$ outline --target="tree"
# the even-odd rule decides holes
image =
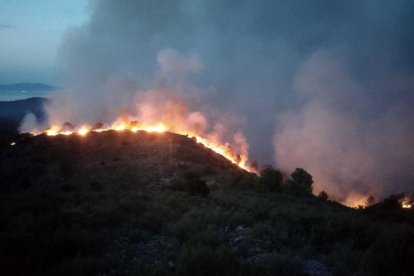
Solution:
[[[329,197],[327,193],[323,190],[318,194],[318,198],[324,201],[327,201]]]
[[[259,182],[260,187],[267,191],[278,192],[282,189],[281,188],[283,181],[283,177],[282,173],[278,170],[275,169],[271,166],[267,166],[267,167],[263,169],[260,173]]]
[[[313,180],[312,175],[311,175],[305,170],[301,168],[296,168],[292,173],[291,175],[291,179],[287,181],[288,190],[295,194],[302,195],[312,195],[313,187]]]

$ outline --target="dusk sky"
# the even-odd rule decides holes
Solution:
[[[414,184],[414,31],[414,2],[399,0],[334,1],[326,0],[271,1],[209,0],[166,1],[162,0],[29,1],[0,0],[0,83],[28,81],[54,84],[67,88],[65,102],[55,107],[61,114],[49,113],[51,117],[59,115],[70,121],[80,123],[84,120],[111,120],[141,95],[156,90],[177,92],[194,109],[229,122],[234,129],[242,131],[250,143],[250,157],[288,171],[297,167],[304,167],[315,177],[317,189],[323,189],[343,200],[351,193],[381,195],[412,189]]]
[[[57,62],[56,53],[61,41],[63,33],[70,27],[83,23],[87,18],[87,0],[60,1],[46,0],[33,1],[29,0],[0,0],[0,84],[30,81],[35,82],[43,82],[55,84],[58,81],[56,71],[58,69]]]

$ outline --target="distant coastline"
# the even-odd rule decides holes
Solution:
[[[23,82],[25,83],[6,84],[0,85],[0,101],[4,102],[8,102],[27,99],[32,98],[37,98],[39,97],[44,98],[48,98],[49,93],[57,89],[57,88],[51,85],[40,83],[29,83]]]

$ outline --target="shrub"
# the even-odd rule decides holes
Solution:
[[[253,188],[257,187],[258,182],[258,178],[255,174],[251,173],[247,174],[244,174],[240,181],[239,180],[238,187],[239,187],[246,190],[251,189],[255,189]]]
[[[279,253],[273,253],[266,256],[265,257],[260,265],[263,269],[263,270],[267,272],[265,275],[302,275],[301,268],[301,263],[298,258],[286,255],[283,255]]]
[[[181,248],[178,257],[178,271],[180,275],[236,275],[238,270],[238,265],[236,259],[227,248],[222,246],[214,248],[199,244],[193,244],[185,243]]]
[[[362,264],[364,271],[366,275],[411,275],[414,270],[414,264],[411,257],[414,255],[414,231],[399,226],[398,228],[392,228],[388,229],[378,237],[376,241],[369,249],[363,257]]]
[[[323,190],[318,194],[318,198],[324,201],[327,201],[329,197],[327,193]]]
[[[200,177],[193,173],[187,173],[183,178],[179,178],[173,179],[171,185],[170,184],[170,189],[177,191],[181,191],[186,192],[193,196],[197,196],[196,195],[204,197],[208,196],[208,195],[210,191],[205,181],[200,178]]]
[[[283,181],[283,177],[282,173],[278,170],[277,170],[270,166],[268,166],[260,172],[259,183],[260,187],[267,191],[278,192],[281,190],[281,186]]]
[[[292,178],[287,181],[287,185],[288,191],[298,195],[312,195],[313,186],[313,180],[312,175],[311,175],[305,170],[301,168],[297,168],[292,172],[291,177]]]

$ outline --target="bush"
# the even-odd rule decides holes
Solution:
[[[414,256],[414,232],[409,229],[401,227],[397,228],[392,228],[388,229],[378,237],[376,241],[369,249],[364,256],[362,261],[362,265],[366,275],[412,275],[414,268],[414,264],[411,257]]]
[[[287,185],[288,191],[298,195],[312,195],[313,187],[313,180],[312,175],[311,175],[305,170],[301,168],[296,168],[294,172],[292,172],[291,177],[292,178],[287,181]]]
[[[173,179],[172,184],[171,182],[170,189],[171,189],[175,191],[179,191],[186,192],[193,196],[197,196],[196,195],[204,197],[209,196],[207,195],[211,192],[207,186],[206,182],[201,179],[200,177],[193,173],[187,173],[183,178],[179,178]]]
[[[273,253],[266,256],[265,257],[259,266],[265,271],[264,275],[302,275],[301,268],[301,263],[298,258],[286,255],[283,255],[279,253]]]
[[[178,258],[178,271],[180,275],[236,275],[238,270],[238,264],[235,257],[231,254],[230,250],[222,246],[214,248],[199,244],[191,244],[185,243],[181,248]]]
[[[329,197],[327,193],[323,190],[319,193],[318,198],[324,201],[327,201]]]
[[[266,191],[278,192],[282,189],[281,188],[283,181],[283,177],[282,173],[278,170],[275,170],[272,166],[268,166],[260,172],[259,183],[260,187],[264,189]]]

